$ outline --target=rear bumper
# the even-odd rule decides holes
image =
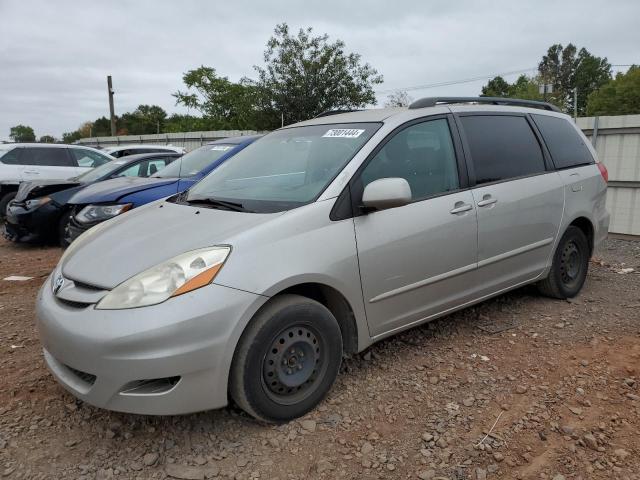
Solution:
[[[56,206],[50,203],[34,209],[30,210],[19,204],[12,203],[7,209],[7,215],[5,223],[4,236],[9,240],[17,242],[29,242],[48,241],[57,239],[58,233],[58,226],[60,215],[60,209]]]

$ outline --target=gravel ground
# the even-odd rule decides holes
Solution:
[[[337,384],[322,405],[304,418],[282,426],[260,425],[234,408],[177,417],[149,417],[108,412],[77,401],[54,382],[44,365],[34,322],[35,293],[60,256],[60,249],[16,246],[0,240],[0,367],[4,378],[0,392],[0,478],[42,479],[77,478],[88,479],[207,478],[268,479],[349,478],[479,479],[640,479],[640,241],[609,240],[592,262],[584,292],[571,302],[541,298],[532,287],[523,288],[382,342],[344,362]],[[25,282],[2,281],[10,274],[35,277]]]

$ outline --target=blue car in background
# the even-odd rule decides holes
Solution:
[[[72,197],[68,202],[72,208],[65,234],[67,244],[72,242],[81,234],[95,225],[142,205],[185,191],[224,162],[253,142],[261,136],[243,136],[218,140],[190,152],[152,176],[147,178],[117,178],[90,185]]]

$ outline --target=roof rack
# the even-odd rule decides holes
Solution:
[[[513,98],[493,97],[427,97],[414,101],[409,107],[409,109],[415,109],[435,106],[439,104],[475,103],[480,103],[498,105],[503,105],[522,106],[534,108],[538,108],[551,111],[560,112],[562,111],[553,104],[546,102]]]
[[[359,109],[338,109],[334,110],[331,110],[325,111],[315,116],[314,118],[318,118],[328,116],[345,113],[349,113],[353,112],[360,111]]]

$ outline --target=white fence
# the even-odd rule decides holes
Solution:
[[[577,119],[577,124],[590,139],[597,151],[600,161],[607,167],[609,174],[609,180],[607,196],[607,207],[611,215],[610,232],[634,235],[640,235],[640,115],[586,117]]]
[[[108,137],[101,137],[83,138],[74,143],[96,147],[106,147],[122,145],[140,144],[169,145],[185,148],[188,152],[212,141],[230,137],[254,135],[265,132],[260,132],[248,130],[223,130],[219,131],[185,132],[160,134],[138,135],[132,135]]]

